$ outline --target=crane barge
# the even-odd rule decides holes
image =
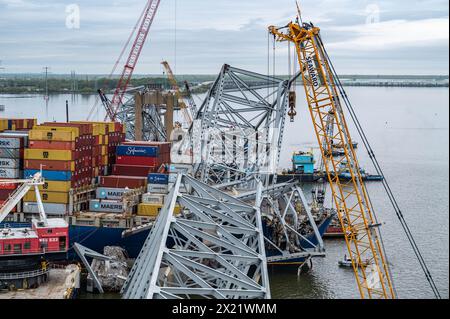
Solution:
[[[293,43],[296,49],[304,87],[311,117],[327,175],[331,188],[333,198],[341,225],[344,230],[348,253],[352,264],[360,294],[363,299],[368,298],[392,299],[396,297],[389,267],[386,259],[379,229],[381,225],[377,222],[361,172],[354,145],[340,99],[334,75],[328,62],[320,35],[320,30],[311,23],[300,23],[301,17],[299,9],[297,22],[289,24],[281,29],[270,25],[269,31],[277,41]],[[328,151],[333,149],[333,145],[340,145],[343,151],[341,156],[334,156]],[[341,179],[340,172],[343,166],[350,175],[349,179]]]

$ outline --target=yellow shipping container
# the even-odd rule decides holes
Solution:
[[[106,156],[108,155],[107,150],[108,152],[108,147],[105,145],[103,145],[101,149],[103,150],[101,150],[101,154],[102,156]]]
[[[3,131],[8,130],[8,119],[0,119],[0,131]]]
[[[71,182],[53,181],[46,181],[44,185],[39,186],[40,191],[43,192],[62,192],[67,193],[70,191],[71,187]]]
[[[69,204],[69,193],[65,192],[41,192],[41,197],[43,202],[46,203],[67,204]],[[24,196],[23,201],[26,202],[35,202],[37,201],[35,191],[33,190],[34,191],[30,191]]]
[[[137,215],[139,216],[156,217],[158,216],[163,206],[164,205],[156,204],[146,204],[142,203],[138,205],[138,211]],[[175,214],[179,214],[181,211],[181,207],[177,204],[174,211]]]
[[[41,130],[34,130],[34,129],[29,132],[29,136],[30,140],[49,141],[54,141],[73,142],[76,140],[77,136],[75,133],[71,132],[63,131]]]
[[[102,159],[101,164],[104,165],[108,165],[109,161],[108,160],[108,156],[102,156]]]
[[[73,152],[69,150],[68,151],[64,150],[55,150],[35,149],[25,149],[25,159],[32,160],[50,160],[65,161],[69,161],[74,160]]]
[[[79,136],[80,136],[79,130],[80,131],[79,127],[68,127],[50,126],[51,125],[45,126],[41,125],[39,126],[35,126],[34,125],[33,130],[40,130],[58,132],[71,132],[75,134],[77,138]]]

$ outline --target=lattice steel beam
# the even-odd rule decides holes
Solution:
[[[255,298],[270,298],[270,293],[261,217],[259,206],[261,196],[257,195],[255,208],[225,193],[186,175],[179,175],[176,183],[168,197],[166,203],[149,235],[122,291],[123,299],[150,299],[205,298],[231,299],[240,298],[250,299]],[[184,208],[182,215],[176,218],[173,213],[177,204]],[[263,184],[259,183],[259,195]]]

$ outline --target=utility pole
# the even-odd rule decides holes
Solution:
[[[46,121],[48,121],[48,113],[49,97],[48,80],[48,74],[49,68],[47,65],[45,68],[44,66],[45,76],[45,94],[44,98],[46,105]]]

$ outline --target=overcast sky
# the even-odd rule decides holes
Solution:
[[[448,74],[449,30],[449,0],[301,0],[303,19],[314,23],[322,29],[322,36],[340,74]],[[42,66],[50,66],[53,73],[69,73],[72,69],[79,73],[109,73],[147,0],[0,0],[0,59],[6,73],[42,72]],[[162,74],[160,63],[164,58],[169,61],[178,74],[217,74],[224,63],[266,74],[268,46],[267,26],[272,25],[285,25],[295,18],[295,0],[161,0],[161,4],[142,54],[136,73],[143,74]],[[287,74],[287,43],[277,44],[276,73]],[[67,19],[73,12],[66,13],[67,5],[76,4],[80,10],[80,28],[74,28],[73,20]]]

